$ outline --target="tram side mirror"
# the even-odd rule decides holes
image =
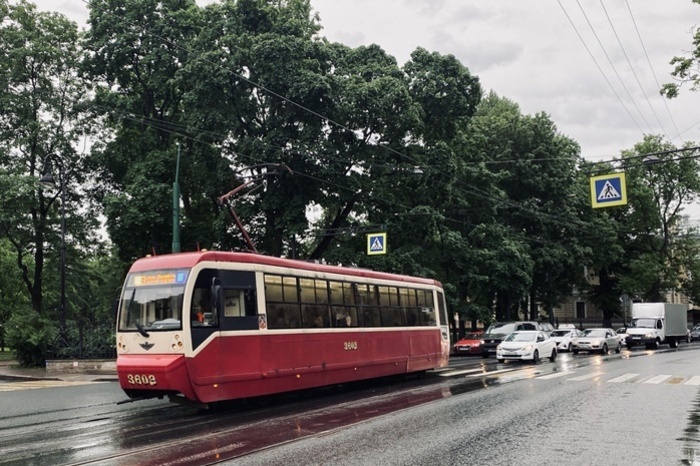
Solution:
[[[210,291],[211,301],[211,306],[216,312],[218,314],[222,311],[223,305],[223,291],[220,280],[217,278],[213,278],[211,287]]]

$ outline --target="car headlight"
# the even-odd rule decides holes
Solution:
[[[648,333],[646,334],[645,334],[644,338],[648,339],[653,338],[653,334],[652,333]]]
[[[533,345],[527,345],[523,347],[522,346],[522,351],[530,351],[533,347]]]
[[[598,340],[593,340],[592,342],[591,340],[591,345],[594,346],[598,346],[600,343],[600,341]]]

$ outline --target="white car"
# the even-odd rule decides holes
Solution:
[[[543,331],[516,331],[511,333],[497,346],[496,357],[498,362],[503,362],[506,360],[529,360],[536,364],[539,362],[541,357],[548,357],[553,363],[557,355],[556,342]]]
[[[581,351],[594,352],[600,352],[607,355],[610,349],[614,349],[617,353],[621,353],[621,344],[619,335],[613,330],[609,328],[593,328],[584,330],[581,335],[572,341],[572,350],[573,354],[577,354]]]
[[[582,333],[577,329],[573,328],[573,329],[568,328],[560,329],[554,330],[551,334],[551,336],[554,340],[556,344],[557,349],[559,352],[564,351],[570,352],[572,348],[572,340],[577,337]]]
[[[623,327],[616,330],[617,335],[620,337],[620,341],[621,345],[626,346],[626,340],[628,335],[627,331],[627,327]]]

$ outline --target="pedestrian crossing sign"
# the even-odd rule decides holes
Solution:
[[[377,255],[386,254],[386,250],[387,246],[386,241],[386,232],[381,233],[371,233],[367,235],[367,255]]]
[[[622,171],[621,173],[616,173],[592,177],[590,178],[591,196],[592,208],[599,208],[623,205],[627,204],[626,184],[625,175]]]

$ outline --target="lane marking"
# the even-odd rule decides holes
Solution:
[[[700,385],[700,376],[694,376],[692,377],[683,384],[685,385],[696,386]]]

